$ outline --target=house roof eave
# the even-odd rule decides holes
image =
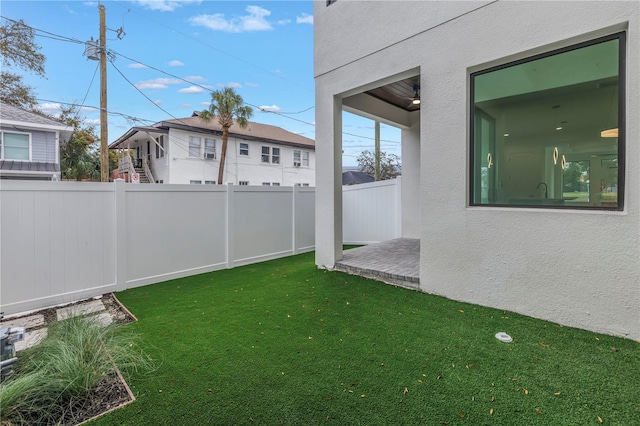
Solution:
[[[137,126],[133,127],[122,136],[113,142],[107,147],[110,149],[115,149],[124,148],[125,143],[139,133],[142,133],[149,137],[149,135],[157,134],[159,136],[168,134],[168,129],[161,126]]]

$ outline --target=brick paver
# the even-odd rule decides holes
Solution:
[[[342,260],[336,263],[335,269],[349,273],[375,279],[392,284],[415,289],[419,289],[420,239],[399,238],[356,248],[344,251]]]

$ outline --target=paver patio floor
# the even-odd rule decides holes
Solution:
[[[395,285],[415,289],[419,288],[420,239],[399,238],[343,251],[343,259],[335,263],[335,269],[348,273],[378,280]]]

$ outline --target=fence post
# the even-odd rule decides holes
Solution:
[[[235,255],[233,235],[233,230],[235,225],[234,208],[234,185],[229,181],[226,186],[226,252],[227,268],[230,269],[234,267],[235,259]]]
[[[127,243],[126,204],[125,183],[124,179],[119,179],[114,180],[115,198],[115,226],[116,272],[115,270],[116,286],[116,291],[127,290]]]
[[[292,254],[294,255],[298,254],[298,248],[296,242],[297,225],[296,216],[298,197],[297,198],[299,186],[292,186]]]
[[[396,228],[395,232],[396,234],[396,238],[400,238],[403,237],[402,232],[402,180],[401,176],[396,177],[395,194],[396,216],[395,220]]]

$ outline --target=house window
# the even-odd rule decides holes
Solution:
[[[199,137],[189,136],[189,156],[192,157],[200,157],[201,138]]]
[[[202,183],[202,181],[200,180],[190,180],[190,184],[197,185],[203,184]]]
[[[165,154],[164,149],[164,135],[159,137],[154,140],[156,141],[155,148],[155,157],[156,159],[164,157]]]
[[[272,186],[280,186],[280,183],[278,182],[274,182],[273,181]]]
[[[261,162],[264,163],[270,163],[270,147],[266,146],[262,146]]]
[[[209,180],[205,180],[204,183],[204,184],[215,185],[216,183],[216,181]]]
[[[280,148],[278,148],[274,147],[273,149],[272,147],[272,155],[271,162],[274,164],[279,164],[280,162]]]
[[[249,154],[249,144],[247,143],[240,143],[239,146],[239,155],[242,156],[248,156]]]
[[[1,144],[2,152],[2,158],[7,160],[30,161],[31,157],[30,150],[30,134],[26,133],[17,133],[3,132]]]
[[[216,139],[206,138],[204,140],[204,158],[209,159],[215,159],[216,157]]]
[[[249,185],[249,181],[239,181],[239,185],[242,186],[247,186]]]
[[[262,182],[262,186],[271,186],[271,183],[269,182]]]
[[[622,210],[624,189],[624,95],[625,33],[619,33],[470,74],[471,75],[470,160],[470,205],[517,206],[552,208],[587,208]]]
[[[309,166],[309,152],[307,151],[294,150],[293,153],[293,163],[294,167],[298,167],[302,166],[307,167]]]

